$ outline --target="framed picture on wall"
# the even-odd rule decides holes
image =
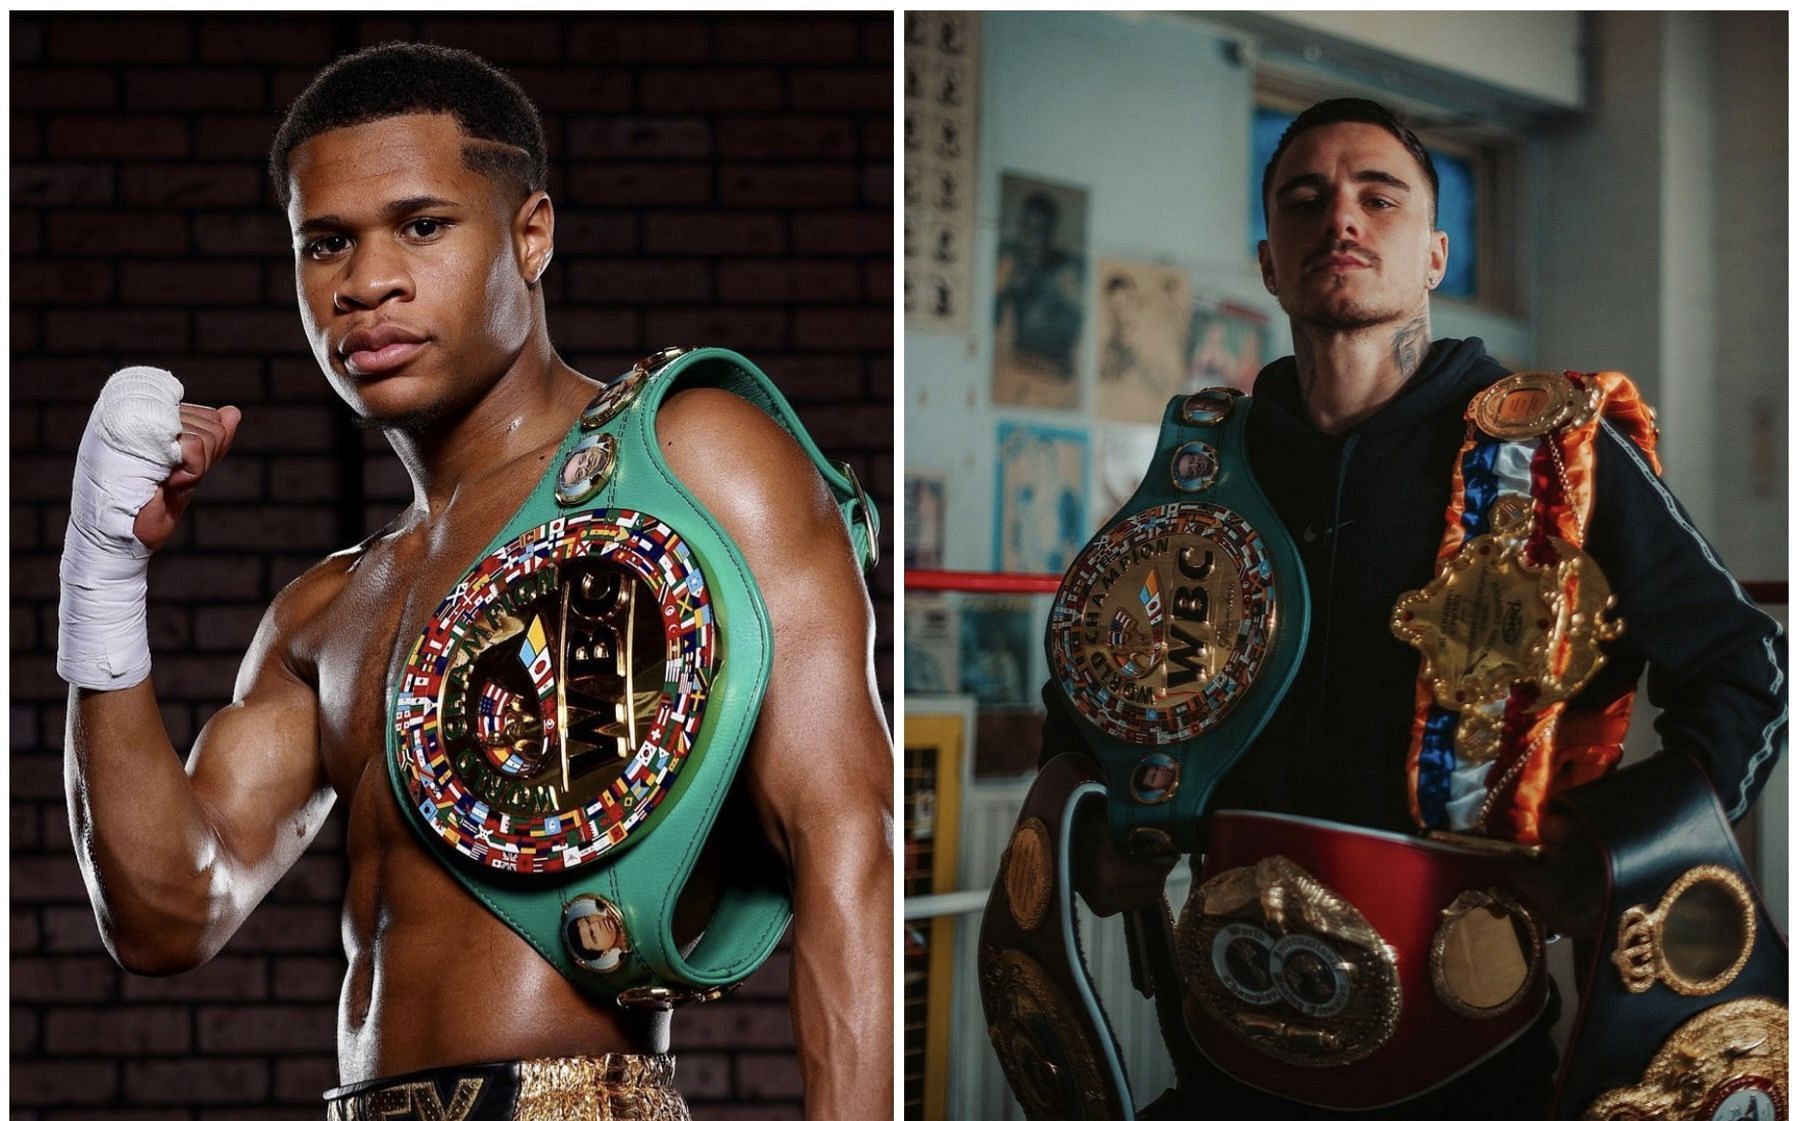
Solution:
[[[999,248],[993,307],[994,339],[993,404],[1073,409],[1079,402],[1077,358],[1085,320],[1087,193],[1081,189],[1007,173],[1002,175]]]
[[[1095,412],[1105,419],[1156,424],[1170,397],[1182,391],[1185,381],[1192,285],[1185,268],[1114,258],[1100,258],[1098,265],[1098,395]]]

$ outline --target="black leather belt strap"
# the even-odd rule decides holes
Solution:
[[[1719,803],[1706,777],[1691,756],[1666,750],[1651,759],[1564,794],[1560,800],[1582,835],[1570,844],[1586,844],[1592,868],[1589,882],[1602,889],[1598,937],[1579,940],[1581,1005],[1558,1082],[1554,1121],[1579,1119],[1602,1093],[1642,1084],[1647,1069],[1675,1033],[1704,1013],[1735,1001],[1762,999],[1787,1003],[1786,946],[1753,885]],[[1622,919],[1632,907],[1653,916],[1675,885],[1698,869],[1720,886],[1712,890],[1712,902],[1721,904],[1737,889],[1754,915],[1754,934],[1747,958],[1733,980],[1709,993],[1679,993],[1666,982],[1659,951],[1649,946],[1648,925],[1670,929],[1658,919],[1636,925],[1636,938]],[[1707,929],[1690,915],[1677,916],[1674,926],[1703,939]],[[1676,928],[1669,939],[1684,935]]]

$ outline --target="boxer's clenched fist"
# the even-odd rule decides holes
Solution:
[[[179,460],[166,479],[159,483],[147,502],[137,511],[133,524],[133,535],[149,549],[155,552],[166,544],[200,481],[227,452],[234,438],[242,414],[235,406],[226,406],[217,409],[184,403],[179,405]]]
[[[69,521],[61,567],[62,593],[59,615],[58,671],[70,683],[92,689],[126,689],[149,676],[149,655],[145,617],[145,568],[150,553],[166,544],[199,481],[228,449],[240,418],[236,408],[213,409],[181,404],[182,387],[173,374],[149,367],[132,367],[115,373],[103,389],[83,436],[76,462]]]

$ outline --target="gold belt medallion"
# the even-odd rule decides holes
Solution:
[[[1224,507],[1203,503],[1176,503],[1146,510],[1114,526],[1087,546],[1071,568],[1052,605],[1050,650],[1054,673],[1082,717],[1125,742],[1153,746],[1187,742],[1220,723],[1249,689],[1266,658],[1277,620],[1270,554],[1261,535],[1239,515]]]
[[[1622,634],[1623,623],[1604,616],[1614,603],[1607,579],[1592,558],[1564,540],[1546,539],[1555,557],[1549,563],[1533,563],[1525,554],[1532,522],[1526,503],[1501,501],[1492,513],[1493,532],[1469,540],[1428,585],[1399,599],[1390,620],[1393,634],[1421,651],[1425,679],[1437,704],[1461,715],[1456,731],[1457,754],[1476,763],[1498,755],[1505,702],[1516,685],[1529,685],[1537,692],[1527,711],[1538,712],[1577,693],[1605,662],[1600,645]]]
[[[1582,1113],[1582,1121],[1647,1121],[1664,1118],[1703,1121],[1784,1121],[1787,1117],[1788,1041],[1788,1009],[1767,999],[1747,998],[1712,1007],[1685,1022],[1666,1040],[1636,1085],[1603,1093]]]
[[[1212,877],[1193,891],[1184,907],[1176,935],[1177,954],[1189,991],[1212,1018],[1256,1050],[1288,1063],[1315,1068],[1353,1063],[1376,1050],[1390,1038],[1399,1020],[1401,996],[1396,953],[1353,905],[1288,858],[1272,856]]]
[[[989,1028],[1007,1078],[1031,1121],[1104,1121],[1109,1115],[1099,1060],[1072,1009],[1039,964],[1019,950],[992,951],[984,948],[981,957],[980,988]]]

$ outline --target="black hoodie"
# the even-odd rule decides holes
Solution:
[[[1412,832],[1405,777],[1419,656],[1388,630],[1393,603],[1432,578],[1468,402],[1476,392],[1509,373],[1487,355],[1479,339],[1437,341],[1406,388],[1380,411],[1340,437],[1320,434],[1306,418],[1291,356],[1269,365],[1257,379],[1248,429],[1249,451],[1256,478],[1298,544],[1312,596],[1311,631],[1300,673],[1263,733],[1218,788],[1211,807],[1271,810],[1399,832]],[[1752,605],[1628,438],[1606,424],[1596,443],[1595,508],[1585,545],[1611,583],[1625,629],[1585,694],[1605,698],[1649,667],[1649,698],[1665,712],[1655,723],[1665,748],[1693,751],[1711,778],[1731,819],[1742,816],[1764,784],[1786,741],[1785,641],[1778,624]],[[1079,745],[1077,736],[1049,696],[1044,758]]]

